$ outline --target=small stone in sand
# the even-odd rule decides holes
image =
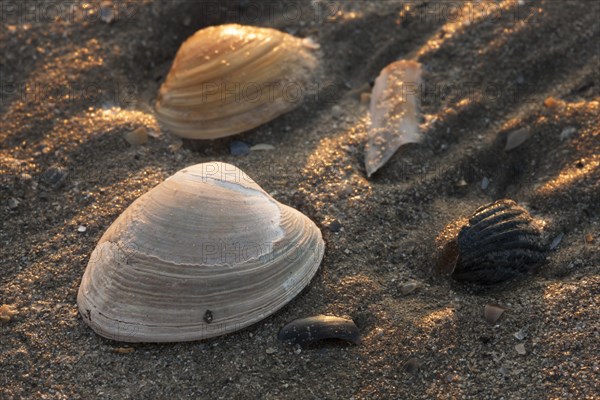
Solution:
[[[486,177],[484,177],[481,182],[481,188],[482,190],[486,190],[489,186],[490,180]]]
[[[514,333],[514,337],[518,340],[524,340],[526,337],[527,336],[525,332],[522,329]]]
[[[80,225],[77,229],[78,232],[82,233],[86,232],[87,228],[84,226]]]
[[[565,127],[560,134],[560,140],[563,141],[571,138],[572,135],[576,132],[576,128],[574,127]]]
[[[125,139],[130,145],[135,146],[146,144],[148,140],[148,133],[146,127],[138,127],[137,129],[125,133],[124,136]]]
[[[267,354],[273,354],[277,351],[276,350],[275,348],[270,348],[272,347],[266,349],[266,351]]]
[[[342,227],[341,223],[337,220],[334,220],[330,222],[327,227],[332,232],[340,232],[342,228]]]
[[[525,345],[521,343],[522,344],[517,344],[515,347],[515,349],[519,355],[525,355],[526,353]]]
[[[123,354],[129,354],[134,352],[135,350],[134,348],[130,347],[117,347],[119,348],[114,348],[113,351],[114,353]]]
[[[104,22],[108,24],[110,24],[114,21],[115,17],[115,13],[114,13],[112,1],[106,0],[101,2],[100,7],[100,19]]]
[[[400,291],[403,295],[407,295],[415,291],[418,287],[418,283],[413,281],[408,281],[410,282],[403,283],[400,287]]]
[[[68,172],[66,168],[57,165],[53,165],[46,170],[41,176],[41,181],[45,184],[50,186],[54,188],[58,188],[63,185],[68,175]]]
[[[8,201],[7,206],[8,204],[9,209],[15,209],[19,206],[20,202],[16,199],[14,198],[10,198]]]
[[[550,108],[556,108],[563,105],[565,103],[551,96],[547,98],[546,98],[543,103],[545,107]]]
[[[406,372],[408,372],[412,374],[417,374],[423,364],[423,361],[417,358],[411,358],[404,363],[403,368]]]
[[[3,322],[7,322],[11,320],[12,316],[17,315],[18,313],[15,308],[11,305],[3,304],[0,308],[0,321]]]
[[[248,155],[250,151],[250,147],[245,142],[239,141],[234,141],[230,143],[230,154],[234,156],[243,156]]]

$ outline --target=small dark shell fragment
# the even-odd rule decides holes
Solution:
[[[312,342],[325,339],[340,339],[350,341],[356,344],[361,344],[360,332],[352,320],[333,316],[318,315],[311,317],[303,318],[292,321],[283,327],[278,334],[278,339],[282,341],[286,341],[303,346]]]
[[[468,223],[460,229],[457,240],[459,255],[452,277],[457,280],[488,284],[494,284],[526,273],[546,259],[546,249],[543,243],[540,229],[536,226],[528,212],[512,200],[503,199],[479,208],[469,219]]]

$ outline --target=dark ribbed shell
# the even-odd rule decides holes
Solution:
[[[497,283],[531,271],[534,267],[544,261],[546,256],[546,249],[543,243],[540,229],[532,223],[532,219],[527,210],[519,206],[513,200],[503,199],[477,209],[466,225],[460,229],[457,240],[459,255],[456,266],[452,274],[453,278],[458,280],[489,284]]]

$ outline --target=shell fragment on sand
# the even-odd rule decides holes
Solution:
[[[522,128],[511,132],[507,135],[505,149],[505,151],[509,151],[514,149],[518,147],[530,138],[531,134],[528,128]]]
[[[421,64],[414,61],[401,60],[393,63],[384,68],[376,80],[372,91],[370,105],[370,117],[371,121],[368,131],[368,139],[365,150],[365,164],[368,178],[385,164],[402,145],[409,143],[419,143],[422,139],[419,127],[419,100],[418,93],[421,83]]]
[[[283,327],[278,334],[278,339],[282,341],[286,341],[303,346],[315,341],[327,339],[338,339],[350,341],[356,344],[361,344],[360,332],[352,320],[334,316],[317,315],[312,317],[303,318],[292,321]]]
[[[236,331],[268,317],[286,304],[305,288],[317,271],[324,253],[324,243],[319,229],[310,219],[298,211],[275,200],[242,171],[231,165],[213,161],[184,168],[133,202],[105,232],[91,256],[79,289],[77,300],[80,313],[87,324],[100,335],[114,340],[130,342],[172,342],[204,339]]]
[[[484,308],[484,319],[488,322],[493,324],[497,322],[506,309],[506,308],[496,304],[487,304]]]
[[[268,144],[257,144],[250,147],[250,151],[270,151],[275,149],[276,148],[272,145]]]

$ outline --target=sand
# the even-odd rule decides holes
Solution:
[[[93,398],[319,399],[460,398],[495,399],[600,399],[600,274],[600,68],[599,1],[412,2],[250,2],[179,1],[88,4],[2,2],[0,137],[0,305],[7,305],[0,319],[0,398],[88,399]],[[273,316],[242,331],[206,341],[174,344],[124,344],[100,338],[77,315],[76,293],[89,256],[102,233],[133,200],[182,167],[215,159],[237,165],[280,201],[300,209],[322,228],[327,252],[317,276],[302,294]],[[237,22],[278,28],[321,43],[326,82],[296,110],[243,135],[202,144],[196,152],[180,146],[180,141],[159,127],[152,113],[153,101],[181,41],[201,27],[225,22]],[[547,243],[564,235],[537,273],[495,288],[474,288],[435,273],[435,239],[447,224],[498,198],[513,198],[543,222]],[[401,57],[422,62],[427,90],[421,96],[427,140],[406,146],[368,180],[363,165],[367,108],[358,101],[383,67]],[[276,341],[277,330],[292,319],[317,314],[345,316],[354,319],[364,338],[361,346],[330,341],[300,349]],[[233,139],[276,147],[235,158],[228,149]],[[526,127],[531,137],[512,151],[503,151],[508,133]],[[483,308],[492,302],[508,308],[494,325],[483,320]],[[123,136],[143,126],[150,135],[146,144],[132,147]],[[416,282],[417,290],[405,295],[402,291],[406,282]],[[327,228],[334,219],[342,226],[338,233]]]

